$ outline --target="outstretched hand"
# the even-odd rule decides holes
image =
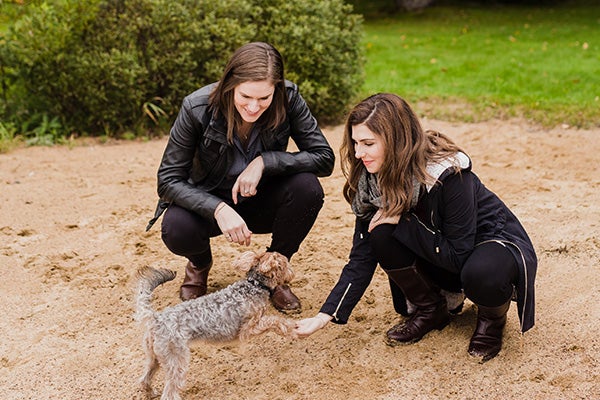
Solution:
[[[296,326],[294,333],[300,338],[304,338],[309,336],[318,330],[326,326],[329,321],[333,318],[329,314],[320,313],[314,317],[304,319],[297,321]]]

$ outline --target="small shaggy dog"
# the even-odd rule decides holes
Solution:
[[[161,312],[154,311],[151,306],[152,291],[158,286],[173,279],[177,275],[174,271],[145,267],[138,270],[139,282],[138,286],[136,319],[146,327],[143,342],[147,360],[145,372],[140,381],[142,388],[148,395],[152,395],[151,381],[160,364],[164,369],[166,380],[161,400],[181,399],[179,393],[183,387],[190,360],[189,342],[193,340],[202,340],[210,342],[227,342],[236,339],[244,340],[271,329],[282,336],[292,337],[295,322],[276,315],[265,315],[269,302],[270,293],[276,286],[289,283],[294,275],[286,257],[276,252],[266,252],[260,255],[249,251],[244,253],[234,262],[234,266],[247,273],[246,279],[242,279],[219,291],[166,308]]]

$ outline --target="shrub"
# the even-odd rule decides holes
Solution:
[[[261,13],[255,20],[261,28],[256,39],[273,43],[281,52],[286,62],[286,77],[299,84],[303,96],[321,121],[328,122],[337,122],[349,104],[355,101],[355,97],[363,83],[362,67],[364,60],[360,44],[362,28],[362,20],[360,16],[351,14],[352,7],[339,0],[326,1],[298,0],[291,2],[287,0],[265,0],[255,2],[262,4]]]
[[[0,37],[0,76],[5,104],[0,110],[5,120],[12,119],[18,121],[46,115],[73,133],[114,136],[132,130],[141,135],[157,123],[159,128],[166,128],[174,117],[184,96],[199,87],[218,79],[227,60],[233,51],[244,43],[257,40],[268,41],[278,47],[286,61],[287,77],[297,82],[317,117],[324,120],[340,116],[362,84],[361,21],[342,0],[315,1],[251,0],[222,1],[206,0],[92,0],[84,2],[65,0],[53,6],[47,5],[31,6],[30,12],[13,24],[5,37]]]

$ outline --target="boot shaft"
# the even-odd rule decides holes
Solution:
[[[440,290],[418,271],[415,265],[411,267],[386,271],[389,277],[402,291],[406,299],[412,303],[416,308],[406,322],[398,324],[388,331],[386,335],[388,344],[393,346],[400,343],[410,343],[418,341],[426,334],[432,330],[436,329],[441,330],[448,324],[450,320],[445,297],[441,295]]]
[[[435,285],[425,276],[419,272],[415,266],[412,266],[404,268],[385,271],[390,279],[401,289],[406,299],[418,308],[435,308],[441,303],[446,303],[445,297],[441,295],[439,288]]]
[[[503,331],[506,324],[507,316],[507,312],[510,306],[510,300],[504,304],[496,307],[490,307],[478,305],[477,324],[474,332],[471,338],[468,351],[469,354],[475,357],[481,357],[481,361],[485,362],[495,357],[501,351],[503,336]]]

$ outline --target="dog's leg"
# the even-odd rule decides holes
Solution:
[[[269,330],[271,330],[280,335],[286,337],[294,337],[293,333],[295,326],[295,321],[278,316],[270,315],[264,315],[257,318],[253,318],[240,329],[240,339],[243,340],[253,336],[259,335]]]
[[[146,362],[144,375],[140,379],[141,389],[145,392],[147,397],[150,397],[154,395],[151,385],[152,379],[159,366],[158,361],[154,352],[153,347],[153,337],[151,332],[145,332],[143,340],[143,347],[145,354],[146,358]]]
[[[189,367],[190,357],[190,351],[186,342],[162,342],[159,350],[155,349],[157,353],[159,363],[160,363],[165,371],[165,383],[162,395],[160,400],[181,400],[180,393],[185,384],[185,377]]]

